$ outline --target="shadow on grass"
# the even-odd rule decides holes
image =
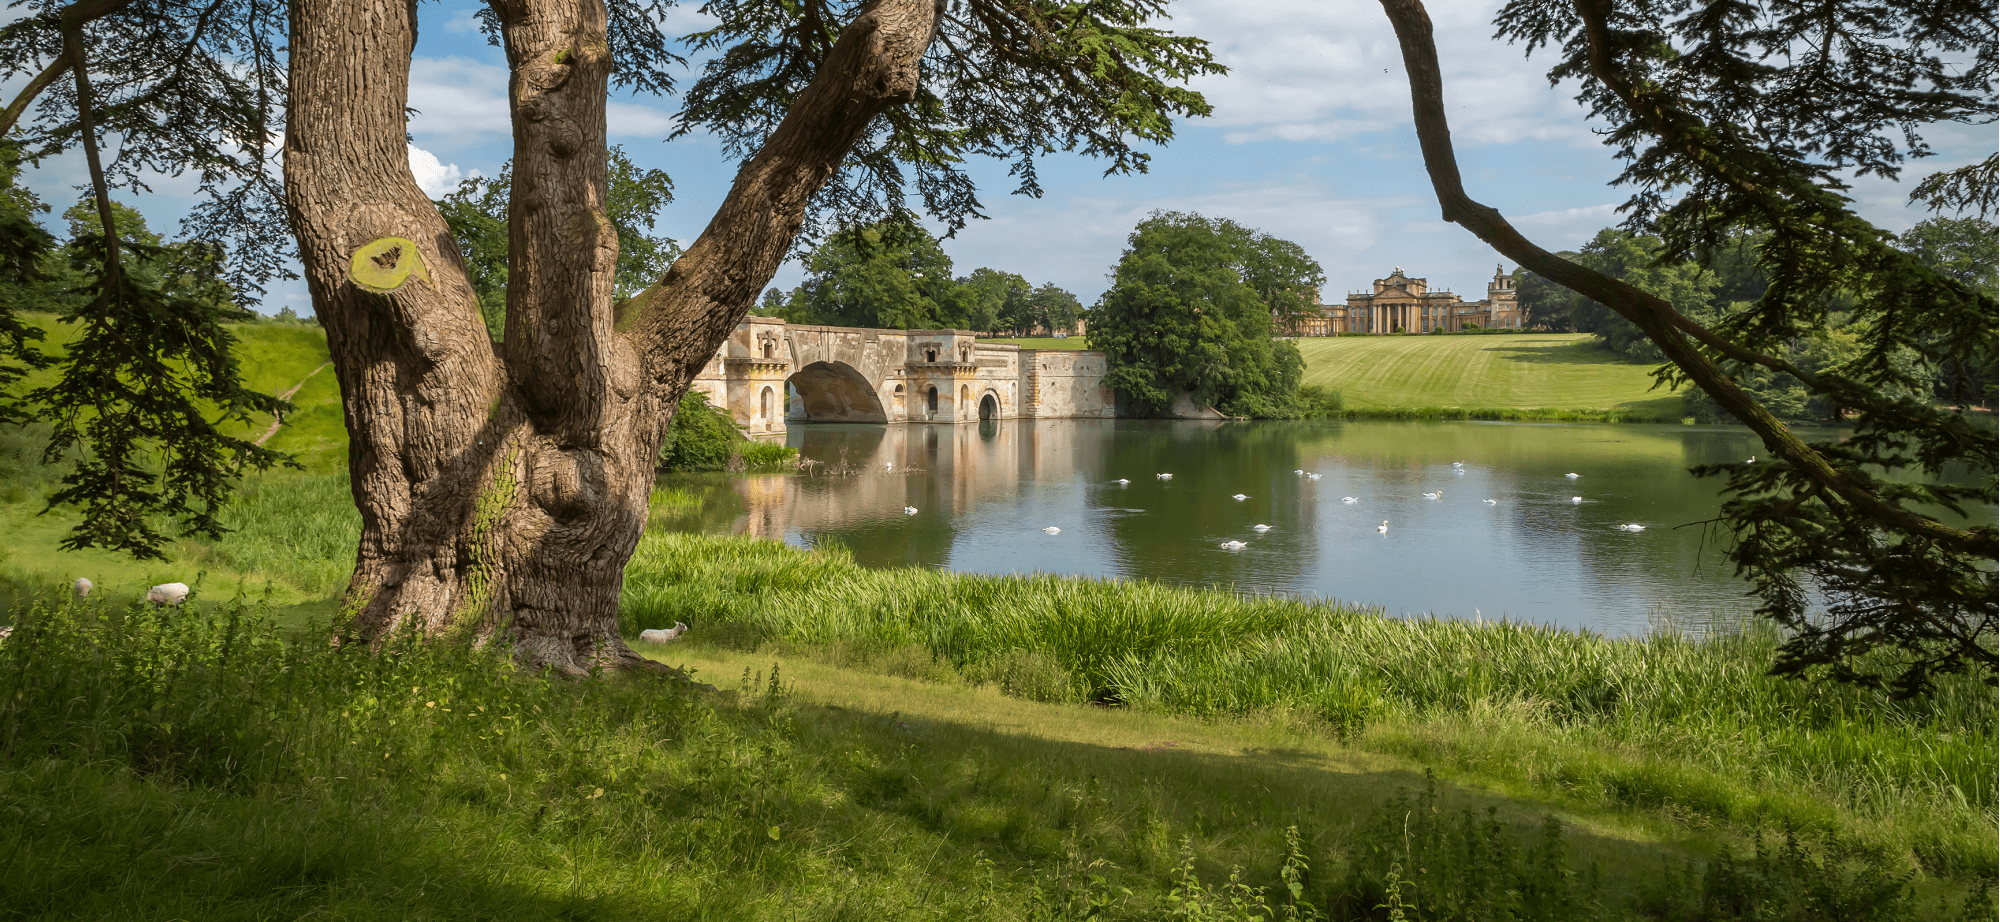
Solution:
[[[1536,347],[1513,345],[1499,345],[1483,350],[1507,361],[1537,364],[1593,365],[1632,365],[1657,366],[1657,362],[1640,362],[1629,360],[1592,342],[1582,341],[1551,347]]]

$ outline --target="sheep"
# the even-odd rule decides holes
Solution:
[[[157,606],[162,605],[170,605],[177,606],[185,600],[190,590],[186,584],[177,582],[151,586],[146,596],[147,601]]]
[[[642,641],[653,643],[664,643],[674,641],[687,630],[688,626],[681,622],[676,621],[671,629],[651,629],[643,630],[639,636]]]
[[[94,587],[93,583],[87,578],[80,577],[74,581],[72,589],[77,597],[87,597]]]

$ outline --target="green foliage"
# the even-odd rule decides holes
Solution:
[[[1017,274],[981,267],[959,281],[966,295],[966,329],[984,332],[1002,330],[1025,336],[1034,326],[1031,298],[1034,289],[1025,279]]]
[[[943,9],[912,103],[887,109],[857,142],[839,171],[816,198],[801,240],[815,239],[825,227],[849,228],[906,214],[905,199],[913,190],[927,212],[954,232],[980,211],[973,183],[960,164],[973,155],[1008,160],[1020,194],[1041,194],[1035,160],[1048,152],[1077,150],[1109,160],[1109,173],[1144,172],[1148,160],[1139,143],[1164,143],[1173,136],[1173,117],[1208,115],[1211,106],[1183,82],[1200,75],[1224,72],[1202,40],[1165,31],[1151,24],[1166,11],[1156,0],[1112,0],[1081,6],[1050,0],[975,0]],[[712,131],[721,138],[726,155],[746,160],[759,150],[814,76],[845,25],[864,5],[858,2],[773,3],[768,0],[720,0],[704,7],[718,22],[687,40],[698,53],[713,55],[684,98],[680,132]]]
[[[489,333],[496,341],[504,337],[507,276],[509,264],[508,213],[512,180],[510,159],[497,178],[472,177],[461,181],[457,188],[435,202],[457,242]],[[682,251],[677,241],[648,234],[660,209],[673,202],[672,180],[663,170],[640,170],[619,145],[609,147],[607,213],[618,234],[619,252],[614,282],[614,298],[623,301],[656,282]]]
[[[504,338],[509,251],[507,220],[511,161],[496,180],[473,176],[461,181],[458,187],[436,203],[456,242],[481,313],[492,339],[498,341]]]
[[[241,470],[297,462],[224,429],[291,408],[287,402],[251,390],[242,383],[231,325],[256,317],[237,304],[235,291],[224,278],[221,248],[200,242],[162,242],[135,211],[114,204],[113,223],[119,233],[117,272],[106,266],[107,243],[95,209],[82,203],[66,212],[73,236],[63,251],[69,264],[57,281],[65,288],[57,318],[78,328],[57,360],[55,380],[30,392],[26,399],[53,426],[46,456],[74,458],[72,467],[48,500],[48,508],[73,504],[84,517],[62,542],[64,549],[100,547],[127,552],[143,559],[162,559],[167,536],[158,529],[161,518],[178,518],[182,534],[218,537],[224,529],[218,516]]]
[[[1769,285],[1751,302],[1702,318],[1683,313],[1671,337],[1695,333],[1707,360],[1730,376],[1755,368],[1782,373],[1850,416],[1853,436],[1803,446],[1767,426],[1766,441],[1787,446],[1788,463],[1705,467],[1700,473],[1727,477],[1723,521],[1736,538],[1729,557],[1760,597],[1759,613],[1791,632],[1780,671],[1864,683],[1890,683],[1911,695],[1947,674],[1971,671],[2000,682],[2000,588],[1994,577],[1995,533],[1991,526],[1948,527],[1924,511],[1994,503],[2000,454],[1988,423],[1909,395],[1931,393],[1940,374],[1976,380],[2000,350],[2000,304],[1925,243],[1907,249],[1851,210],[1846,176],[1897,176],[1906,160],[1932,154],[1920,128],[1940,122],[1988,124],[1995,108],[1996,24],[1986,5],[1957,1],[1922,7],[1869,0],[1836,0],[1808,10],[1785,0],[1708,4],[1687,0],[1627,7],[1559,0],[1510,0],[1497,17],[1501,38],[1558,49],[1550,80],[1580,80],[1580,101],[1609,126],[1602,134],[1627,166],[1617,181],[1635,190],[1623,207],[1628,231],[1658,236],[1652,267],[1668,270],[1681,259],[1710,264],[1745,236],[1756,236],[1755,264]],[[1995,171],[1992,159],[1919,184],[1915,196],[1933,206],[1993,206]],[[1815,374],[1786,361],[1786,350],[1833,327],[1850,328],[1864,348],[1858,356]],[[1683,384],[1704,367],[1692,361],[1660,369],[1663,382]],[[1935,485],[1935,476],[1949,467],[1971,473],[1964,486]],[[1881,660],[1867,656],[1882,647],[1899,652]],[[1830,602],[1822,612],[1809,607],[1816,594]]]
[[[1171,212],[1155,212],[1136,227],[1113,275],[1113,286],[1089,315],[1088,345],[1107,354],[1106,382],[1146,412],[1165,411],[1181,393],[1190,393],[1195,402],[1234,415],[1268,418],[1298,416],[1297,391],[1305,365],[1295,344],[1273,338],[1274,315],[1296,300],[1294,292],[1317,285],[1318,265],[1298,263],[1295,246],[1224,220]],[[1283,271],[1310,273],[1283,277]]]
[[[48,367],[52,360],[35,345],[44,339],[44,331],[22,321],[18,314],[26,310],[43,308],[41,295],[52,277],[49,264],[55,249],[55,239],[35,221],[35,215],[50,210],[32,192],[18,186],[20,167],[17,146],[0,142],[0,425],[20,425],[33,418],[32,408],[15,388],[32,370]]]
[[[1078,320],[1084,316],[1084,309],[1078,299],[1071,293],[1051,283],[1046,283],[1034,290],[1028,299],[1029,309],[1029,330],[1037,326],[1051,333],[1072,333]]]
[[[710,405],[704,392],[691,390],[681,400],[661,449],[660,466],[662,470],[683,471],[721,470],[728,466],[736,452],[737,446],[744,438],[727,411]]]
[[[953,278],[951,261],[935,237],[918,225],[887,221],[880,224],[845,229],[831,236],[805,259],[806,279],[791,295],[780,316],[792,323],[891,329],[939,329],[973,321],[969,314],[991,306],[960,286]]]
[[[1706,319],[1713,314],[1713,294],[1719,283],[1715,274],[1689,261],[1662,261],[1663,246],[1658,239],[1615,229],[1604,229],[1584,248],[1575,261],[1670,302],[1681,313]],[[1566,291],[1535,277],[1539,311],[1548,311],[1552,300],[1568,313],[1571,329],[1596,335],[1610,350],[1631,360],[1659,364],[1666,358],[1638,327],[1603,305]]]

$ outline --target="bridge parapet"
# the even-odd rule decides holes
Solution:
[[[1057,417],[1113,417],[1112,392],[1101,383],[1105,368],[1102,353],[1061,350],[1023,350],[1011,344],[980,343],[971,330],[894,330],[786,324],[777,318],[750,316],[737,326],[693,383],[755,436],[780,436],[789,421],[968,422],[986,418]]]

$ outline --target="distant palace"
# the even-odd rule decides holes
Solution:
[[[1520,329],[1522,318],[1512,278],[1496,265],[1496,274],[1489,282],[1487,299],[1469,303],[1448,290],[1430,292],[1426,279],[1407,277],[1399,266],[1387,278],[1374,280],[1372,292],[1350,292],[1345,305],[1322,305],[1299,322],[1294,335],[1314,337],[1365,334],[1452,332],[1472,327]]]

